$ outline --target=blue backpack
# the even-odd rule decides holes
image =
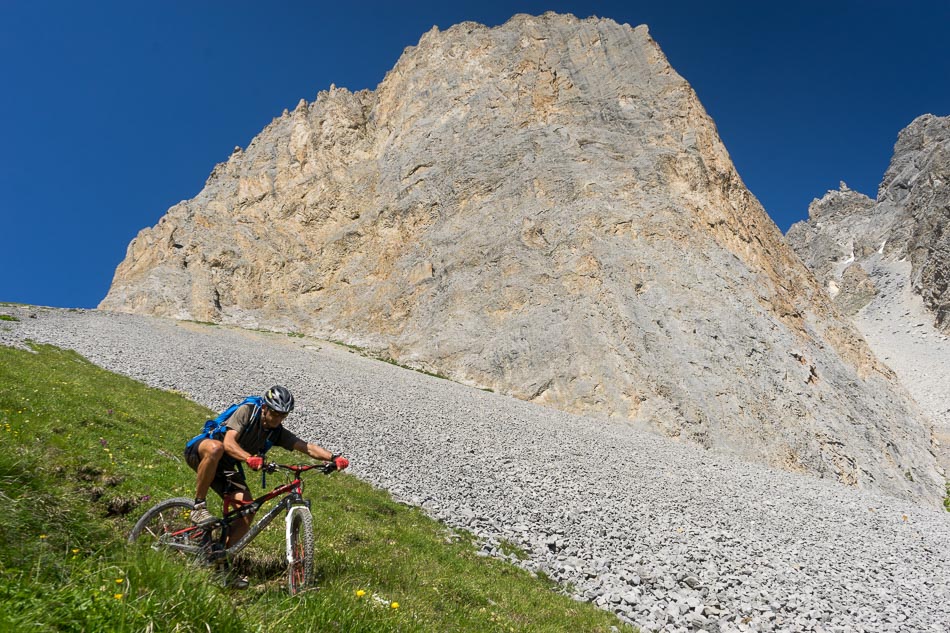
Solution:
[[[249,396],[239,403],[232,405],[222,412],[216,417],[205,422],[202,432],[190,440],[186,444],[186,449],[205,439],[222,439],[227,430],[227,421],[239,407],[248,404],[253,405],[254,409],[251,415],[251,421],[257,419],[260,415],[263,399],[261,396]],[[270,447],[272,442],[268,441],[265,449],[265,453]]]

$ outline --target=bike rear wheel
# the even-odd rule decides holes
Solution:
[[[193,552],[200,548],[204,538],[204,531],[193,526],[190,517],[195,502],[188,498],[173,498],[158,503],[143,514],[130,532],[129,543],[146,542],[154,549],[170,549]]]
[[[314,541],[312,516],[308,508],[301,506],[292,507],[287,517],[287,549],[288,571],[288,587],[291,595],[296,595],[312,580],[313,568],[313,557]]]

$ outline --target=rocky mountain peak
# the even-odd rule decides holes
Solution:
[[[847,273],[869,288],[875,284],[861,272],[873,265],[868,258],[880,259],[878,254],[891,261],[908,259],[911,265],[909,283],[914,292],[921,295],[937,327],[950,334],[950,290],[946,281],[950,276],[950,235],[944,230],[950,220],[950,117],[938,117],[928,114],[917,118],[899,134],[892,159],[879,188],[876,202],[853,192],[830,192],[809,206],[809,220],[790,227],[787,237],[797,252],[828,288],[841,285],[837,282]],[[868,303],[875,293],[864,292],[862,300],[851,303],[853,313]]]
[[[935,435],[940,441],[939,459],[944,468],[950,468],[950,413],[945,398],[950,362],[950,302],[950,234],[945,230],[950,220],[950,117],[937,117],[928,114],[917,118],[899,134],[894,153],[874,201],[830,193],[809,208],[809,220],[792,226],[787,235],[789,242],[820,280],[839,307],[854,317],[857,326],[883,359],[894,368],[935,425]],[[813,216],[811,207],[822,207]]]
[[[875,201],[865,195],[851,189],[842,180],[838,190],[830,190],[820,199],[814,199],[808,208],[808,216],[810,220],[815,220],[857,213],[872,207]]]
[[[566,411],[607,416],[675,438],[785,468],[935,501],[942,493],[927,426],[903,390],[829,301],[736,172],[711,120],[688,83],[673,70],[646,28],[548,13],[542,16],[519,15],[495,29],[471,23],[430,31],[404,53],[376,90],[354,93],[335,87],[276,119],[242,151],[218,166],[201,194],[172,208],[156,227],[144,229],[132,243],[100,308],[300,332],[364,347],[397,362]]]
[[[950,117],[938,117],[931,114],[925,114],[917,118],[899,133],[891,162],[878,189],[878,201],[901,206],[916,187],[925,187],[933,185],[946,186],[948,155],[950,155]],[[924,182],[918,182],[921,176],[925,177]]]

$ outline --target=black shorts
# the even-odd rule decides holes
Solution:
[[[238,462],[228,455],[224,455],[218,464],[217,470],[211,484],[211,488],[222,498],[227,494],[244,493],[245,498],[250,499],[251,495],[242,470],[239,466]],[[196,472],[200,461],[198,447],[201,442],[197,442],[190,447],[185,447],[184,456],[187,464]]]

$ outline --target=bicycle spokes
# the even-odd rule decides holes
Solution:
[[[281,468],[293,474],[292,480],[245,504],[234,504],[238,507],[224,513],[224,518],[213,526],[199,527],[191,523],[191,513],[195,504],[191,498],[177,497],[160,502],[145,512],[132,529],[129,538],[129,543],[146,542],[154,549],[171,550],[194,557],[202,563],[214,563],[238,554],[279,515],[286,513],[286,542],[287,580],[291,594],[301,592],[312,578],[314,541],[312,516],[309,502],[302,497],[303,485],[299,474],[319,467],[324,474],[332,472],[321,465],[286,465],[268,464],[269,472]],[[226,535],[229,525],[238,520],[254,516],[263,505],[276,498],[281,500],[254,523],[236,543],[228,543]]]

